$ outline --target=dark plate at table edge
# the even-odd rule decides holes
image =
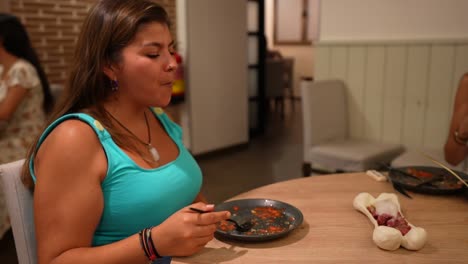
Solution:
[[[464,184],[459,188],[444,188],[436,187],[432,185],[427,185],[415,186],[406,182],[402,180],[400,180],[406,176],[396,177],[395,178],[394,174],[398,174],[398,172],[389,173],[389,175],[392,179],[392,181],[396,182],[404,188],[404,189],[419,193],[438,195],[444,195],[461,193],[465,188]],[[413,168],[419,170],[430,172],[434,172],[434,170],[441,171],[445,174],[451,174],[443,168],[439,167],[431,166],[405,166],[403,167],[396,167],[395,169],[406,171],[409,168]],[[468,180],[468,175],[463,172],[456,170],[453,171],[464,179]]]
[[[287,214],[294,217],[294,222],[288,230],[274,234],[266,235],[244,235],[240,233],[231,233],[222,231],[218,229],[216,230],[215,235],[220,238],[224,239],[240,241],[245,242],[257,242],[268,241],[283,237],[287,235],[301,225],[303,221],[303,215],[301,211],[296,207],[288,203],[277,200],[265,198],[253,198],[249,199],[242,199],[230,200],[217,205],[215,208],[215,211],[224,210],[230,210],[234,206],[241,206],[239,203],[250,202],[257,203],[252,206],[250,205],[247,206],[253,208],[259,206],[273,206],[280,209],[284,208]],[[280,204],[280,206],[276,206],[273,204]]]

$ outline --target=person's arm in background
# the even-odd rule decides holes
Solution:
[[[468,139],[468,73],[465,73],[460,81],[455,98],[453,113],[447,140],[444,148],[446,161],[453,165],[456,165],[463,161],[468,153],[468,149],[467,145]]]
[[[29,90],[24,88],[23,87],[19,85],[14,85],[16,86],[9,87],[8,90],[6,97],[0,102],[0,120],[3,121],[8,121],[14,113],[21,102],[26,96]]]
[[[23,87],[19,85],[14,85],[16,86],[9,87],[8,90],[7,94],[4,99],[0,102],[0,129],[5,126],[7,125],[7,123],[14,113],[21,102],[26,96],[29,90],[24,88]]]

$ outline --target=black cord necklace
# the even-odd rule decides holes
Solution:
[[[157,150],[151,143],[151,133],[149,124],[146,112],[144,112],[144,116],[147,129],[148,141],[149,142],[145,142],[142,140],[131,131],[117,119],[111,114],[107,111],[105,112],[118,124],[131,135],[139,142],[147,147],[148,150],[152,156],[153,160],[156,162],[158,162],[160,158],[159,154]]]

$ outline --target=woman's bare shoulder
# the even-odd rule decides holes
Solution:
[[[47,141],[55,143],[59,143],[60,145],[67,146],[72,148],[77,147],[80,149],[86,149],[95,145],[99,144],[98,138],[95,132],[91,126],[83,121],[75,119],[70,119],[64,121],[56,126],[50,133],[44,141],[44,146]]]
[[[74,119],[70,119],[62,122],[53,129],[41,145],[36,156],[36,162],[39,167],[42,164],[57,164],[64,169],[74,169],[85,170],[82,166],[86,164],[86,167],[97,169],[103,172],[106,170],[106,157],[98,137],[92,127],[86,123],[82,121]]]

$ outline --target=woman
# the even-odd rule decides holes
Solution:
[[[47,80],[35,52],[32,47],[25,29],[18,19],[11,15],[0,13],[0,164],[6,163],[24,158],[34,139],[38,135],[45,124],[45,117],[53,105],[53,101]],[[3,195],[0,194],[0,239],[9,227],[8,218],[3,200]]]
[[[171,121],[161,109],[169,103],[177,65],[173,56],[174,44],[169,31],[169,20],[164,9],[149,0],[103,0],[97,2],[84,21],[77,44],[69,81],[63,100],[52,117],[54,121],[44,132],[30,153],[24,172],[24,181],[29,186],[34,186],[34,205],[38,258],[40,264],[51,263],[146,263],[161,260],[161,256],[185,256],[193,254],[203,248],[213,237],[217,222],[229,218],[229,212],[211,212],[200,214],[188,209],[192,207],[207,211],[213,211],[213,205],[206,205],[199,193],[202,180],[200,168],[183,145],[180,127]]]
[[[448,137],[444,148],[445,152],[445,157],[446,161],[453,165],[457,165],[464,160],[468,152],[468,80],[468,73],[465,73],[462,77],[459,83],[456,94],[454,103],[454,107]]]

